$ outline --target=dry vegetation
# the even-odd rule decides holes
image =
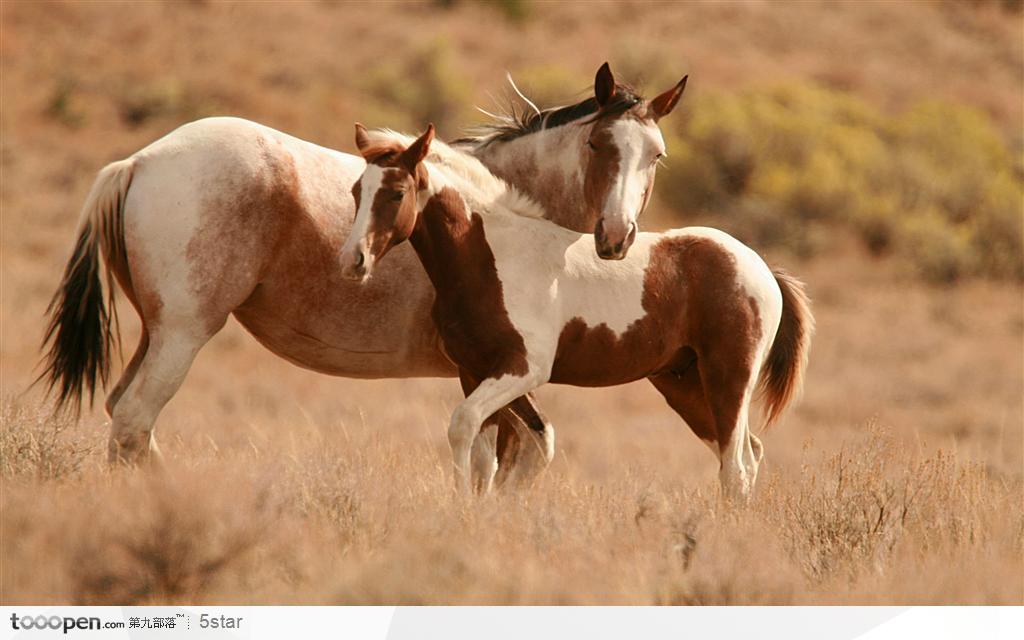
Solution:
[[[693,3],[679,6],[500,3],[355,7],[338,4],[1,4],[0,599],[5,603],[1020,603],[1024,597],[1024,311],[1013,237],[1005,239],[997,263],[958,225],[992,211],[995,228],[1019,236],[1024,40],[1015,3]],[[809,127],[837,133],[822,112],[856,108],[842,132],[806,148],[824,177],[814,182],[863,196],[835,215],[807,196],[807,183],[787,182],[778,166],[740,191],[714,191],[714,185],[660,179],[661,199],[648,214],[648,227],[683,219],[724,224],[747,234],[757,248],[809,281],[819,323],[804,401],[763,438],[768,455],[751,509],[732,511],[721,508],[716,495],[716,463],[656,394],[643,383],[609,390],[546,388],[539,394],[558,429],[558,458],[537,488],[468,502],[453,498],[443,426],[459,395],[453,380],[356,381],[318,376],[274,358],[233,323],[207,347],[159,422],[158,436],[170,461],[166,474],[107,470],[104,417],[97,409],[77,423],[51,418],[37,390],[26,392],[35,365],[44,309],[65,260],[78,209],[95,172],[188,119],[218,112],[246,116],[336,148],[349,149],[351,122],[418,128],[428,118],[443,123],[442,133],[472,120],[469,106],[502,91],[501,73],[506,67],[546,101],[586,87],[590,74],[605,57],[629,76],[666,84],[683,72],[692,74],[681,112],[670,127],[670,171],[700,173],[699,153],[721,126],[708,105],[726,104],[755,137],[769,126],[786,127],[797,146],[808,139],[792,115]],[[953,151],[964,154],[945,164],[913,153],[922,207],[910,213],[925,218],[926,209],[941,219],[927,257],[950,255],[945,224],[966,248],[955,263],[918,261],[917,227],[897,214],[880,221],[869,217],[892,193],[863,165],[876,137],[889,158],[919,104],[939,104],[939,124],[926,130],[927,147],[949,116],[956,125]],[[970,209],[957,219],[947,186],[990,190],[991,166],[1009,206]],[[760,168],[776,163],[795,174],[807,169],[789,156],[755,147],[745,151]],[[770,207],[762,220],[750,202],[810,204],[801,227]],[[773,96],[787,86],[810,112],[779,111]],[[917,268],[937,263],[936,281],[960,277],[955,286],[936,286],[920,279]],[[864,250],[885,235],[894,249],[880,257]],[[138,330],[126,305],[122,317],[127,345]],[[764,233],[779,223],[798,235],[780,240]]]

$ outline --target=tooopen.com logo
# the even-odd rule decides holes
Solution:
[[[80,617],[76,618],[70,617],[36,615],[38,616],[20,616],[12,612],[11,619],[12,629],[17,631],[24,630],[62,630],[65,635],[70,630],[91,630],[124,628],[125,622],[103,622],[97,617]]]

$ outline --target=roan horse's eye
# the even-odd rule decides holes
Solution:
[[[593,141],[588,139],[587,142],[588,147],[592,150],[596,152],[597,148]]]

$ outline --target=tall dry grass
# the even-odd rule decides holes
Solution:
[[[656,469],[626,466],[596,484],[570,465],[559,465],[533,489],[468,500],[454,495],[444,453],[365,426],[332,433],[321,432],[276,450],[203,448],[184,455],[201,437],[169,447],[173,462],[163,475],[105,469],[96,454],[72,447],[57,447],[68,475],[41,480],[32,467],[7,471],[0,523],[3,540],[3,598],[5,602],[72,602],[82,604],[219,603],[522,604],[1014,603],[1022,597],[1020,562],[1024,541],[1020,484],[946,450],[910,450],[879,428],[829,454],[807,446],[799,468],[769,467],[751,509],[726,508],[719,500],[712,480],[678,482],[676,464]]]

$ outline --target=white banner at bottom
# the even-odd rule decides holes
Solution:
[[[82,638],[100,640],[214,638],[262,639],[297,638],[353,638],[363,640],[420,640],[428,637],[449,640],[532,640],[582,638],[589,640],[675,639],[694,638],[781,640],[904,640],[916,638],[960,640],[967,638],[1018,640],[1024,636],[1024,608],[1020,607],[284,607],[140,607],[0,606],[0,639]]]

